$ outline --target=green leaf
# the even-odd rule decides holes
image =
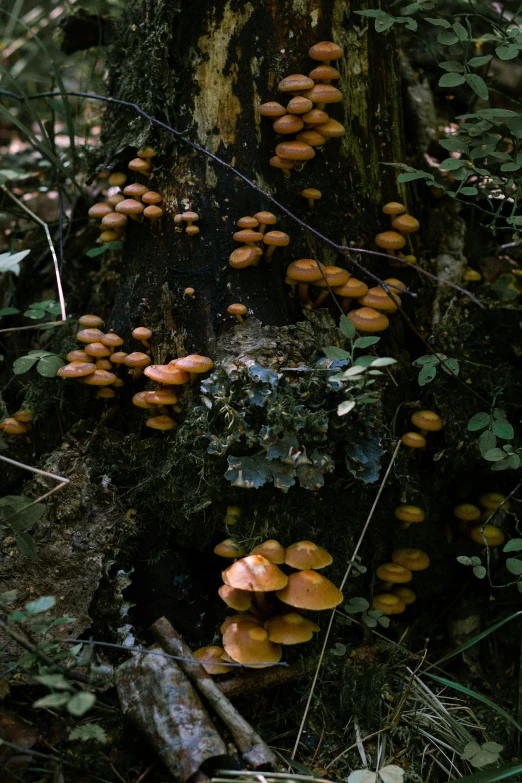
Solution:
[[[40,503],[27,508],[34,501],[24,496],[7,495],[0,499],[0,522],[11,517],[8,524],[17,531],[24,531],[30,529],[41,519],[45,512],[45,505]]]
[[[30,250],[25,250],[14,254],[6,253],[0,254],[0,273],[9,272],[18,275],[20,271],[20,263],[30,252]]]
[[[386,12],[378,9],[368,9],[366,10],[359,10],[354,12],[357,14],[363,16],[372,18],[376,18],[380,16],[387,16]]]
[[[492,55],[485,55],[473,57],[468,60],[468,65],[472,67],[480,67],[488,63],[492,59]]]
[[[423,366],[418,376],[418,382],[420,386],[424,386],[433,380],[436,376],[437,371],[435,367],[427,365],[428,366]]]
[[[453,136],[446,139],[443,139],[439,141],[440,146],[449,151],[464,152],[468,152],[468,144],[464,142],[461,138],[456,136]]]
[[[507,553],[515,551],[522,551],[522,538],[515,538],[507,542],[503,548],[503,552]]]
[[[350,598],[348,604],[345,604],[344,607],[345,611],[350,614],[354,613],[363,612],[367,610],[370,606],[370,604],[365,598],[361,597],[353,597],[355,598]]]
[[[495,448],[497,442],[496,437],[492,431],[488,429],[481,433],[478,443],[479,449],[482,456],[484,457],[487,452]]]
[[[458,375],[460,370],[458,360],[452,358],[448,358],[441,361],[441,369],[449,374]]]
[[[379,33],[381,33],[392,27],[396,20],[393,16],[386,15],[386,17],[380,16],[375,19],[375,30]]]
[[[380,341],[380,337],[374,336],[369,336],[365,337],[361,337],[356,339],[353,345],[354,348],[364,349],[375,344]]]
[[[496,436],[504,440],[510,440],[514,438],[514,430],[511,424],[504,420],[495,420],[492,425],[492,429]]]
[[[465,76],[459,73],[447,73],[441,76],[438,83],[440,87],[454,87],[462,85],[465,81]]]
[[[346,400],[339,404],[337,410],[337,415],[342,416],[347,414],[356,407],[356,402],[352,400]]]
[[[495,48],[495,52],[499,59],[505,61],[513,59],[517,57],[519,53],[518,47],[510,45],[502,45]]]
[[[44,596],[30,602],[25,605],[25,610],[31,615],[35,615],[49,610],[55,606],[56,600],[54,596]]]
[[[401,173],[396,180],[400,183],[404,183],[414,181],[419,179],[434,180],[434,176],[422,171],[415,171],[417,172]]]
[[[13,307],[7,307],[0,309],[0,317],[5,316],[12,315],[20,313],[20,309]]]
[[[356,332],[355,326],[351,320],[347,316],[341,315],[339,327],[341,332],[346,338],[351,339],[355,336]]]
[[[477,96],[484,100],[488,100],[489,96],[488,88],[485,81],[481,77],[476,74],[472,74],[468,73],[465,77],[465,81],[471,88]]]
[[[487,572],[486,568],[482,566],[475,566],[473,569],[473,573],[477,578],[482,579],[486,576]]]
[[[40,699],[33,703],[33,708],[50,708],[63,706],[65,704],[69,701],[69,694],[63,693],[52,693]]]
[[[326,347],[323,347],[323,353],[329,358],[336,360],[342,360],[350,358],[351,354],[345,350],[334,346],[330,346]]]
[[[91,723],[75,727],[69,734],[68,740],[72,741],[76,740],[84,742],[91,741],[97,742],[101,744],[107,744],[107,735],[103,728],[98,724]]]
[[[448,660],[464,652],[506,624],[516,618],[519,618],[522,614],[521,610],[512,614],[489,627],[465,642],[454,650],[432,664],[428,668],[428,669],[434,666],[439,666]]]
[[[514,780],[519,773],[522,772],[522,762],[518,761],[500,767],[496,767],[492,769],[475,773],[469,776],[459,778],[459,783],[496,783],[503,780]]]
[[[449,30],[444,30],[437,35],[437,40],[440,44],[449,46],[458,42],[458,37],[453,31]],[[450,25],[447,26],[450,27]]]
[[[18,532],[15,537],[16,541],[16,545],[21,554],[32,559],[36,559],[36,546],[34,540],[32,536],[29,532]]]
[[[37,356],[23,356],[16,359],[13,363],[13,373],[16,375],[20,375],[25,373],[32,369],[35,364],[37,360]]]
[[[84,691],[80,691],[68,700],[66,707],[69,713],[76,717],[81,717],[93,706],[96,701],[96,696],[92,693]]]
[[[472,186],[468,187],[461,187],[459,193],[462,195],[469,196],[473,196],[477,195],[479,191],[476,187]]]
[[[467,427],[467,431],[476,431],[484,428],[490,425],[491,419],[489,413],[481,412],[474,415],[469,421]]]
[[[384,616],[383,616],[377,619],[378,624],[385,628],[388,628],[390,624],[390,617]]]
[[[466,556],[459,556],[456,558],[458,562],[466,566],[468,566],[472,565],[472,562],[470,558]]]
[[[392,365],[396,363],[396,360],[391,357],[379,357],[374,359],[371,363],[371,367],[383,367]]]
[[[48,377],[56,377],[58,370],[66,363],[58,356],[53,354],[41,358],[36,367],[37,371],[41,376]]]
[[[410,4],[401,9],[400,13],[404,16],[412,14],[419,10],[420,10],[420,6],[418,2],[414,2]]]
[[[412,366],[436,366],[440,363],[440,359],[436,356],[430,355],[426,355],[418,358],[412,362]]]
[[[465,165],[465,160],[450,157],[444,160],[439,164],[439,169],[447,171],[454,171],[461,168]],[[452,74],[448,76],[453,76]]]
[[[467,72],[463,64],[457,61],[443,61],[445,62],[438,63],[439,67],[448,72],[453,73],[462,73],[460,74]]]
[[[450,22],[442,18],[430,18],[426,17],[425,21],[435,26],[439,26],[445,28],[450,28],[451,26]]]
[[[468,32],[464,26],[459,22],[457,22],[452,25],[452,28],[459,40],[459,41],[464,42],[468,40]]]
[[[72,686],[65,678],[62,674],[45,674],[34,677],[39,683],[48,687],[53,688],[57,690],[71,690]]]
[[[509,572],[517,576],[522,575],[522,561],[516,558],[506,558],[506,567]]]
[[[521,168],[520,164],[513,162],[507,162],[509,163],[505,163],[499,168],[503,172],[510,172],[519,170]]]
[[[505,458],[505,453],[501,449],[497,448],[493,448],[487,452],[483,455],[485,460],[492,462],[497,462]]]

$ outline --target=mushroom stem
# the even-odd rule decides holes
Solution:
[[[312,309],[316,309],[321,306],[323,302],[327,299],[330,293],[330,291],[327,287],[326,289],[322,290],[319,295],[313,303],[312,305]]]
[[[310,303],[308,292],[308,283],[304,282],[303,283],[299,283],[298,287],[299,295],[299,300],[303,306],[308,306]]]
[[[135,380],[139,378],[142,374],[143,372],[143,368],[139,367],[135,367],[131,372],[132,374],[132,378]]]
[[[275,245],[271,245],[267,247],[267,248],[264,255],[265,262],[268,263],[272,260],[271,259],[276,247]]]
[[[148,340],[144,338],[142,339],[140,339],[140,341],[146,349],[150,349],[151,347],[151,346]]]
[[[382,587],[383,591],[387,591],[392,588],[394,583],[392,582],[382,582]]]
[[[255,595],[255,599],[259,612],[262,617],[268,617],[270,614],[270,608],[267,601],[264,593],[256,591],[254,595]]]
[[[312,212],[314,209],[314,199],[309,198],[308,200],[309,208]]]
[[[344,297],[342,300],[342,306],[341,304],[344,313],[348,312],[352,301],[352,297]]]
[[[240,324],[243,324],[244,322],[244,320],[242,316],[238,314],[235,315],[235,316]]]

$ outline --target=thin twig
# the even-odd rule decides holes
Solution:
[[[482,303],[469,291],[449,281],[440,278],[415,265],[402,259],[391,256],[387,253],[338,244],[302,220],[281,203],[233,166],[200,145],[187,138],[182,132],[151,116],[135,103],[97,94],[78,91],[66,91],[65,95],[97,100],[115,105],[124,106],[132,109],[149,122],[162,128],[175,136],[198,152],[206,156],[235,175],[251,188],[260,194],[293,221],[331,247],[344,254],[360,253],[395,260],[406,266],[411,266],[427,277],[442,283],[458,291],[483,309]],[[49,91],[27,96],[32,100],[47,97],[64,97],[60,91]],[[371,273],[354,259],[350,258],[350,263],[382,284],[384,282]],[[0,95],[19,101],[24,100],[22,96],[8,90],[0,90]],[[411,292],[403,292],[407,294],[415,295]]]
[[[58,482],[58,485],[51,490],[45,493],[27,505],[19,509],[9,517],[2,520],[2,525],[8,522],[18,515],[24,512],[28,509],[34,506],[69,484],[70,483],[70,479],[50,473],[16,461],[2,455],[0,455],[0,460],[1,460],[19,468],[24,469],[28,471],[54,480]]]
[[[15,327],[0,329],[0,334],[7,333],[32,330],[37,329],[45,329],[57,326],[61,326],[66,325],[67,321],[60,321],[48,322],[40,324],[35,324],[27,326],[19,327]]]
[[[309,776],[301,774],[297,774],[291,773],[291,776],[287,773],[269,772],[263,773],[267,779],[310,781],[315,781],[315,783],[331,783],[333,782],[322,778],[314,776]],[[239,770],[217,769],[216,774],[239,777],[246,776],[258,778],[259,772],[247,770]]]
[[[55,271],[57,289],[61,312],[62,321],[66,321],[67,318],[65,302],[63,292],[59,264],[58,259],[47,223],[40,218],[18,199],[3,183],[0,187],[6,194],[10,198],[24,211],[31,216],[32,219],[44,228],[46,235],[53,259]]]
[[[26,747],[15,744],[3,739],[0,740],[0,745],[8,747],[16,751],[21,754],[49,760],[55,761],[78,771],[79,767],[64,759],[58,756],[42,753]]]
[[[367,518],[341,583],[338,589],[342,590],[352,570],[353,564],[361,546],[366,533],[395,460],[402,442],[398,439],[391,459]],[[333,623],[335,617],[336,609],[333,609],[330,618],[316,670],[295,743],[292,753],[291,758],[294,759],[298,749],[301,736],[304,728],[325,653]]]
[[[352,750],[359,746],[357,742],[344,750],[329,763],[324,769],[326,771],[332,767],[336,762],[346,755]],[[361,744],[370,739],[383,733],[388,731],[388,727],[385,727],[359,740]]]

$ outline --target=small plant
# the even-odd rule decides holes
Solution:
[[[432,355],[432,353],[418,358],[411,363],[415,367],[420,367],[420,371],[418,377],[418,382],[419,386],[424,386],[434,380],[439,368],[443,370],[449,375],[458,375],[460,370],[458,360],[448,357],[443,354]]]
[[[61,311],[60,303],[55,302],[55,300],[44,300],[30,304],[28,310],[24,312],[24,316],[25,316],[33,320],[39,320],[45,317],[46,313],[52,316],[60,315]]]
[[[369,608],[370,604],[365,598],[359,597],[353,597],[343,607],[347,614],[354,614],[361,613],[361,620],[368,628],[374,628],[379,625],[385,628],[389,627],[390,623],[390,618],[384,615],[381,610],[373,610]],[[344,618],[351,624],[349,618]]]
[[[486,742],[482,744],[473,741],[466,744],[463,752],[460,756],[461,760],[468,761],[473,767],[480,768],[496,763],[500,758],[500,754],[504,747],[496,742]]]
[[[103,254],[109,251],[121,251],[123,247],[123,241],[117,240],[105,244],[99,247],[95,247],[88,250],[86,254],[89,257],[93,258]]]
[[[356,770],[351,773],[347,779],[347,783],[402,783],[405,772],[402,768],[396,765],[386,765],[375,772],[366,769]]]
[[[14,536],[17,547],[23,555],[33,558],[37,555],[34,540],[29,531],[34,527],[44,514],[46,509],[45,505],[41,503],[32,505],[32,499],[22,496],[9,495],[0,498],[0,536],[7,534]]]
[[[505,443],[500,447],[496,444],[500,441],[511,441],[514,437],[514,429],[507,419],[505,412],[499,408],[493,408],[491,413],[483,412],[476,413],[468,422],[467,431],[476,432],[483,430],[478,441],[478,447],[483,458],[487,461],[492,463],[491,470],[496,471],[519,468],[521,463],[519,454],[520,448],[516,452],[510,443]]]
[[[13,362],[13,373],[16,375],[21,375],[26,373],[36,366],[36,371],[42,376],[50,378],[55,377],[59,369],[65,365],[65,361],[58,355],[49,351],[39,350],[30,350],[26,356],[20,357]]]

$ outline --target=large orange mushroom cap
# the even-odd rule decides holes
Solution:
[[[193,354],[180,358],[176,360],[176,369],[191,373],[206,373],[214,367],[214,363],[209,357]]]
[[[249,668],[265,668],[279,662],[282,656],[282,650],[281,646],[270,641],[268,633],[262,626],[254,625],[247,623],[233,623],[226,628],[223,637],[223,644],[225,651],[233,661],[240,663]]]
[[[235,559],[241,557],[245,554],[245,550],[232,538],[227,538],[215,546],[214,553],[222,557],[230,559]]]
[[[282,602],[297,608],[315,610],[323,610],[333,608],[343,602],[343,594],[330,580],[313,570],[303,570],[290,574],[287,586],[277,592],[277,596]]]
[[[144,373],[146,376],[159,383],[166,385],[181,385],[187,383],[190,378],[189,374],[180,369],[174,368],[167,365],[151,365],[145,368]]]
[[[314,632],[318,632],[320,628],[317,624],[295,612],[277,616],[271,618],[265,622],[265,627],[269,634],[270,641],[285,645],[290,645],[302,643],[309,641],[312,637]]]
[[[227,628],[231,625],[235,623],[239,624],[241,623],[245,623],[253,625],[261,626],[262,622],[259,618],[252,615],[246,614],[237,614],[226,618],[220,627],[221,634],[223,634]]]
[[[411,571],[418,571],[427,569],[430,564],[430,558],[426,553],[419,549],[408,548],[404,549],[397,549],[392,552],[392,559],[393,563]]]
[[[223,582],[228,586],[243,590],[261,592],[280,590],[288,584],[288,577],[273,563],[261,555],[253,554],[242,558],[234,563],[222,573]]]
[[[219,588],[218,592],[223,601],[231,608],[239,612],[248,610],[250,608],[252,601],[252,596],[251,592],[237,589],[227,585],[223,585]]]
[[[480,509],[476,506],[468,503],[458,504],[458,505],[454,507],[453,512],[454,516],[462,521],[467,522],[473,521],[479,519],[481,515]]]
[[[380,312],[395,312],[401,303],[400,297],[396,294],[389,295],[381,285],[370,288],[367,293],[358,300],[363,306],[372,308]]]
[[[386,231],[376,235],[375,240],[376,245],[387,250],[399,250],[405,246],[406,240],[403,235],[395,231]]]
[[[321,569],[329,565],[333,562],[332,556],[323,548],[310,541],[301,541],[291,545],[286,549],[285,558],[285,563],[291,567],[301,570],[314,570]]]
[[[411,422],[420,429],[426,431],[440,431],[443,425],[441,417],[435,412],[427,410],[421,410],[414,413],[411,417]]]
[[[261,555],[271,562],[277,565],[283,564],[285,561],[285,550],[281,544],[275,539],[269,539],[253,548],[251,554],[259,554]]]
[[[401,437],[401,442],[406,446],[413,449],[418,448],[424,448],[426,445],[426,440],[423,435],[417,432],[405,432]]]
[[[218,646],[207,646],[194,651],[194,656],[202,665],[208,674],[215,675],[229,673],[232,667],[223,663],[222,655],[225,652],[223,648]]]
[[[390,615],[399,614],[405,611],[406,607],[404,600],[399,596],[392,593],[380,593],[382,594],[375,595],[372,602],[372,609],[382,611],[384,615]]]
[[[292,262],[287,269],[287,273],[291,278],[300,282],[314,282],[323,278],[320,265],[313,259],[309,259],[305,258]]]
[[[412,578],[412,574],[409,568],[394,562],[390,563],[385,563],[379,566],[376,570],[376,576],[384,582],[395,584],[401,584],[410,582]]]
[[[310,58],[317,61],[327,62],[331,60],[335,60],[341,58],[344,52],[341,46],[330,41],[321,41],[311,47],[308,53]]]
[[[389,321],[385,314],[370,307],[363,307],[349,312],[348,317],[352,322],[358,331],[364,333],[372,333],[382,331],[388,328]]]
[[[96,371],[96,366],[94,363],[81,361],[73,361],[69,364],[64,366],[59,369],[57,373],[57,377],[72,378],[82,378],[88,376]]]
[[[478,525],[472,528],[470,532],[470,536],[473,541],[482,545],[486,544],[491,547],[495,547],[504,543],[505,539],[505,535],[501,529],[491,524],[486,524],[484,525]]]

